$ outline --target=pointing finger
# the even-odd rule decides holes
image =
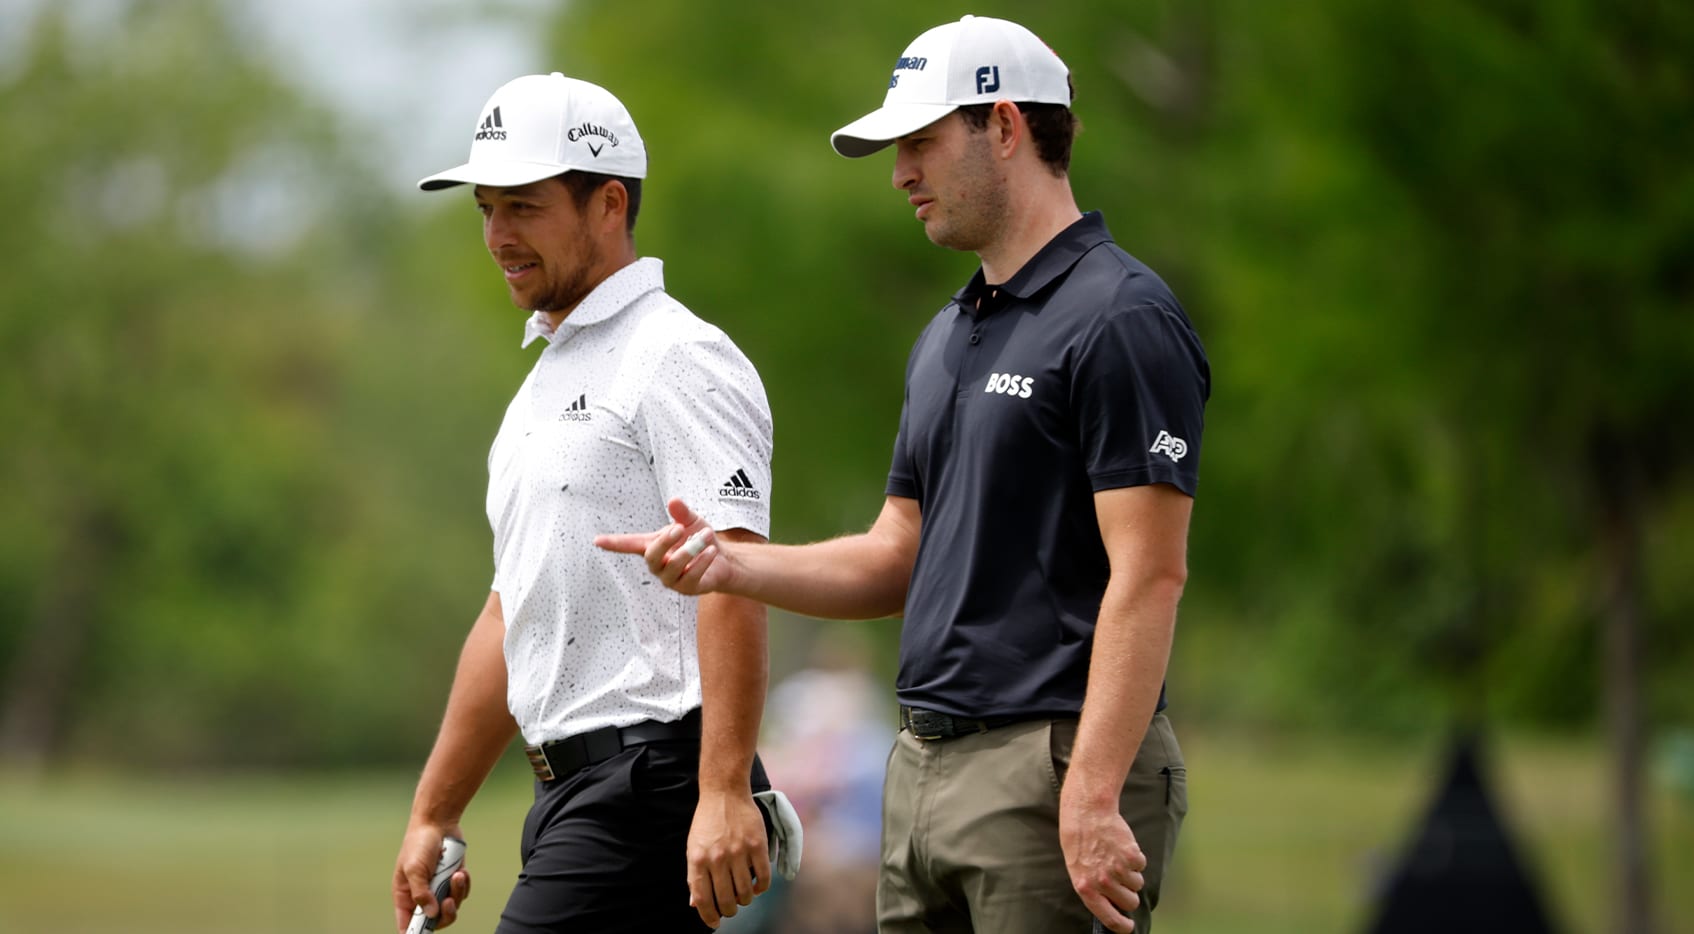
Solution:
[[[611,552],[640,555],[644,553],[652,533],[623,533],[597,535],[594,540],[595,546]]]

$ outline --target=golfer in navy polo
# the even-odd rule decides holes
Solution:
[[[1158,276],[1115,244],[1101,215],[1078,210],[1067,176],[1074,121],[1068,68],[1027,28],[1003,20],[967,16],[920,35],[896,61],[883,106],[832,135],[834,149],[853,158],[895,147],[892,179],[933,243],[978,254],[981,268],[938,312],[913,347],[882,513],[867,533],[791,547],[724,540],[684,502],[671,503],[673,524],[653,533],[601,537],[602,548],[643,554],[652,573],[681,593],[731,593],[827,619],[904,615],[897,686],[902,723],[888,766],[877,911],[881,931],[1086,932],[1094,926],[1146,934],[1186,808],[1186,769],[1164,706],[1163,682],[1186,572],[1186,540],[1198,473],[1210,365],[1178,300]]]

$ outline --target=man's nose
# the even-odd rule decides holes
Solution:
[[[490,252],[496,252],[503,247],[513,245],[515,241],[510,222],[502,210],[498,207],[493,207],[484,219],[484,228],[485,244]]]
[[[898,190],[905,190],[915,185],[919,177],[915,159],[897,149],[891,180],[892,186]]]

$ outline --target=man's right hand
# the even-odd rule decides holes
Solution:
[[[598,535],[593,542],[596,546],[607,551],[643,556],[651,573],[665,586],[680,593],[691,595],[724,591],[737,571],[734,561],[724,550],[714,530],[680,499],[673,499],[666,506],[675,523],[653,532]],[[699,550],[691,554],[690,542]]]
[[[445,928],[454,923],[459,907],[468,896],[470,888],[470,876],[464,868],[454,873],[451,880],[451,895],[437,904],[429,885],[441,856],[444,836],[449,834],[464,839],[459,828],[428,825],[414,825],[408,829],[398,856],[392,884],[397,932],[404,934],[411,921],[415,908],[422,906],[427,916],[438,916],[437,929]]]

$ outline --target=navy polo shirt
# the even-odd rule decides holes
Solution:
[[[897,687],[900,703],[974,718],[1075,716],[1082,710],[1094,629],[1110,572],[1092,496],[1105,489],[1167,482],[1192,496],[1196,490],[1204,404],[1209,394],[1209,365],[1199,339],[1173,293],[1150,269],[1115,245],[1099,213],[1089,213],[1058,235],[1002,286],[985,284],[981,271],[938,313],[919,337],[908,361],[905,398],[886,493],[919,501],[922,532],[905,610]]]

